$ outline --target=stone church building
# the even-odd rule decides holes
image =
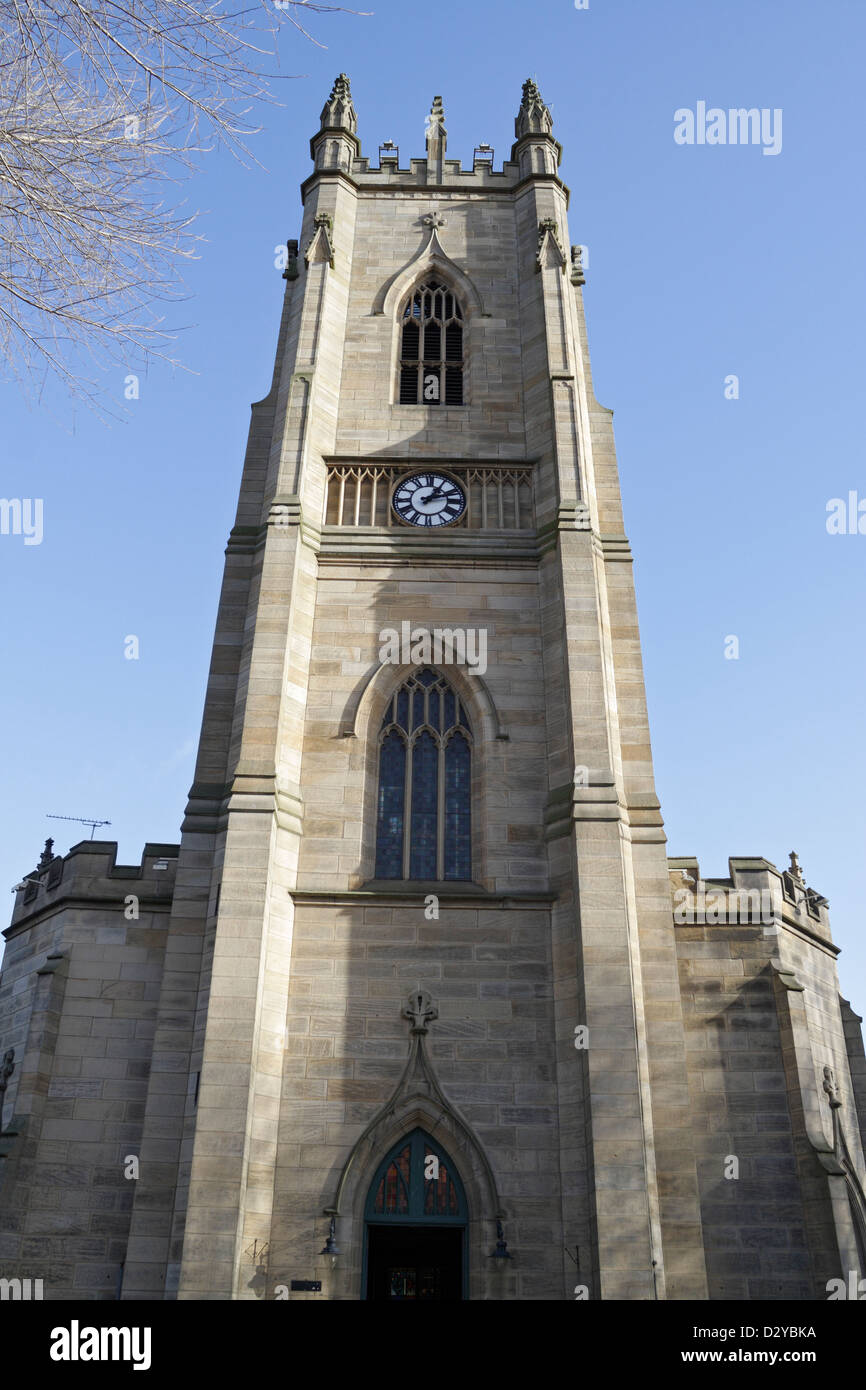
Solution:
[[[795,855],[783,870],[761,857],[730,859],[727,878],[704,880],[694,858],[669,859],[653,772],[629,543],[624,531],[610,411],[594,398],[583,313],[581,248],[570,246],[560,147],[537,85],[525,83],[510,157],[499,169],[483,144],[467,170],[448,156],[441,99],[427,117],[426,156],[403,162],[389,141],[374,162],[362,154],[348,79],[338,77],[313,138],[300,237],[286,246],[284,302],[272,386],[253,410],[237,514],[228,544],[196,770],[178,845],[146,844],[140,865],[117,865],[115,843],[86,839],[61,857],[48,847],[18,889],[0,988],[0,1277],[41,1279],[48,1299],[823,1300],[830,1280],[866,1277],[866,1066],[858,1019],[840,993],[825,898],[807,886]]]

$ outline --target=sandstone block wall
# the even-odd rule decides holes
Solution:
[[[42,1278],[46,1298],[114,1299],[118,1297],[135,1182],[124,1177],[124,1157],[139,1154],[157,1000],[162,979],[166,921],[171,902],[177,846],[147,845],[139,866],[116,866],[116,843],[84,841],[52,865],[29,902],[20,891],[6,941],[0,992],[0,1053],[15,1048],[15,1066],[4,1105],[5,1128],[0,1143],[0,1270],[9,1277]],[[165,1107],[173,1107],[188,1083],[186,1074],[161,1078]]]
[[[732,860],[730,879],[702,882],[696,860],[675,859],[671,867],[690,1094],[701,1194],[701,1212],[710,1296],[717,1299],[804,1300],[825,1298],[827,1279],[847,1276],[839,1246],[845,1235],[834,1220],[830,1187],[813,1140],[823,1132],[829,1150],[834,1127],[822,1068],[832,1066],[843,1097],[841,1111],[855,1166],[863,1174],[858,1114],[849,1065],[836,965],[825,906],[808,910],[805,887],[763,860]],[[802,1038],[795,1043],[787,1005],[790,990],[804,1018]],[[694,884],[684,897],[684,872]],[[806,1114],[816,1117],[811,1138]]]

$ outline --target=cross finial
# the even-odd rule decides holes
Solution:
[[[403,1016],[412,1022],[411,1034],[424,1036],[428,1031],[427,1024],[438,1017],[438,1009],[433,1003],[431,994],[420,988],[409,994],[407,1007],[403,1008]]]
[[[446,224],[446,220],[440,212],[435,211],[422,218],[423,225],[433,228],[444,227]]]

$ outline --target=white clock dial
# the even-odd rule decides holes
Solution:
[[[466,510],[466,496],[462,487],[453,479],[439,472],[429,471],[414,474],[401,480],[395,488],[392,499],[393,509],[401,520],[418,527],[428,527],[448,525],[458,520]]]

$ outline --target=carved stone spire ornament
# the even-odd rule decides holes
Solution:
[[[789,856],[790,862],[789,871],[792,877],[802,884],[804,880],[802,869],[796,851],[791,851]]]
[[[343,129],[354,135],[357,131],[357,116],[352,99],[349,79],[345,73],[341,73],[335,81],[330,95],[321,112],[321,130]]]
[[[428,160],[438,160],[444,156],[447,146],[447,131],[445,125],[444,109],[441,96],[437,95],[433,100],[432,108],[426,119],[426,143]]]
[[[535,82],[531,78],[523,84],[521,105],[515,121],[515,132],[518,139],[532,134],[550,135],[553,127],[553,120],[549,109],[543,99]]]
[[[426,171],[426,180],[428,184],[437,185],[442,182],[444,174],[444,160],[447,143],[447,133],[444,121],[444,113],[441,96],[435,96],[433,102],[433,106],[425,121],[427,158]]]
[[[48,837],[45,842],[43,850],[37,868],[41,870],[48,867],[51,863],[54,857],[53,850],[54,840]]]
[[[307,266],[317,262],[327,262],[333,270],[335,262],[335,251],[332,234],[333,230],[333,218],[329,213],[323,212],[316,215],[315,220],[315,232],[308,245],[305,252],[305,259]]]
[[[540,271],[545,268],[551,268],[564,270],[566,262],[561,243],[557,224],[555,218],[543,218],[538,225],[538,247],[536,259],[536,270]]]

